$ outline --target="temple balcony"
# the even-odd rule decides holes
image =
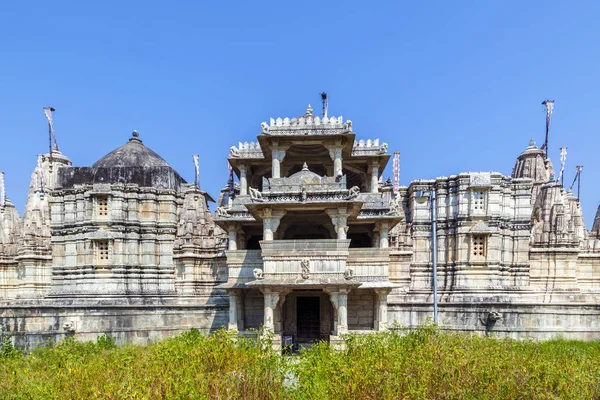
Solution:
[[[317,240],[277,240],[260,242],[261,250],[230,250],[226,251],[229,276],[227,288],[244,288],[266,286],[287,286],[312,288],[326,286],[345,286],[373,288],[389,283],[388,265],[389,261],[389,248],[349,248],[350,240],[321,239]]]

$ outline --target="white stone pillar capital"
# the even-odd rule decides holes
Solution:
[[[389,222],[385,221],[383,222],[378,222],[377,225],[376,229],[378,230],[379,234],[379,247],[382,248],[388,248],[389,246]]]
[[[274,240],[274,235],[278,228],[280,224],[281,218],[285,215],[286,211],[284,210],[272,210],[271,208],[267,208],[262,211],[263,223],[263,240]]]
[[[334,176],[341,176],[343,175],[342,168],[342,153],[343,147],[341,146],[336,145],[328,148],[329,152],[329,154],[334,163]]]
[[[387,329],[388,317],[388,313],[387,298],[390,292],[391,292],[391,288],[379,288],[374,290],[377,298],[377,314],[375,330],[376,329],[380,331]]]
[[[279,178],[281,177],[280,168],[280,164],[283,160],[284,159],[286,154],[286,150],[281,148],[272,148],[271,154],[272,158],[272,178]]]
[[[239,224],[237,223],[230,223],[227,225],[228,239],[228,250],[237,250],[238,246],[237,245],[237,233],[239,229]]]
[[[338,208],[336,209],[326,209],[325,211],[330,217],[333,225],[334,225],[338,241],[339,240],[345,240],[347,237],[347,233],[348,229],[347,220],[350,214],[347,208]]]
[[[347,299],[350,289],[343,287],[327,288],[327,287],[323,290],[329,294],[331,303],[332,303],[336,317],[335,320],[336,321],[335,328],[335,335],[339,336],[348,332],[347,313]]]

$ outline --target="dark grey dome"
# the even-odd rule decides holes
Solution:
[[[92,167],[97,168],[133,167],[141,167],[145,168],[158,167],[171,167],[166,161],[156,153],[147,147],[143,145],[142,141],[139,139],[137,131],[134,131],[132,136],[126,144],[112,151],[94,163]]]

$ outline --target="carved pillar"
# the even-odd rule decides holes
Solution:
[[[333,147],[329,149],[329,152],[330,156],[334,163],[334,176],[341,176],[343,175],[342,168],[342,147]]]
[[[247,172],[247,165],[243,164],[239,166],[240,172],[240,195],[243,196],[248,194]]]
[[[330,217],[335,228],[336,235],[338,240],[345,240],[347,237],[347,232],[348,228],[347,221],[349,214],[347,208],[340,208],[334,209],[325,210]]]
[[[287,152],[283,149],[272,148],[272,178],[280,178],[280,164],[283,160]]]
[[[388,308],[387,303],[387,297],[391,290],[390,288],[382,288],[378,289],[375,289],[376,299],[376,307],[375,329],[381,331],[387,329],[388,316],[387,315]]]
[[[265,330],[269,330],[274,333],[275,324],[274,318],[275,317],[274,312],[276,308],[279,301],[280,296],[280,292],[274,292],[269,289],[264,289],[263,293],[264,295],[264,326]]]
[[[380,244],[380,236],[378,231],[374,231],[373,234],[373,248],[379,248]]]
[[[239,331],[238,320],[238,313],[240,301],[239,302],[240,297],[240,293],[236,290],[228,290],[229,300],[229,317],[228,330],[232,330]]]
[[[388,248],[389,246],[389,223],[387,222],[381,222],[378,224],[379,236],[379,247],[382,248]]]
[[[232,223],[228,225],[228,238],[229,236],[228,245],[228,250],[237,250],[238,246],[237,245],[237,235],[238,225],[234,223]]]
[[[373,193],[378,193],[378,183],[379,167],[379,163],[377,162],[373,162],[372,166],[370,168],[371,175],[370,186],[370,192]]]
[[[335,318],[334,335],[339,336],[344,334],[348,332],[347,313],[347,297],[350,289],[344,287],[340,288],[324,288],[324,291],[330,295],[330,299],[334,308]]]
[[[263,210],[263,240],[274,240],[274,235],[278,228],[282,217],[285,215],[285,211],[279,210],[273,211],[269,208]]]

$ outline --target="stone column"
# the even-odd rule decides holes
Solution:
[[[382,248],[388,248],[389,246],[389,223],[387,222],[381,222],[377,225],[379,225],[379,237],[380,235],[379,243],[379,247]]]
[[[378,193],[378,183],[379,167],[379,163],[377,162],[373,162],[372,166],[370,168],[371,175],[370,188],[370,192],[373,193]]]
[[[229,298],[229,317],[228,330],[232,330],[239,331],[238,320],[239,301],[240,293],[235,290],[228,290]]]
[[[334,308],[335,314],[335,323],[334,332],[337,337],[348,332],[347,313],[347,297],[350,290],[344,287],[340,288],[337,288],[324,288],[324,291],[330,295],[330,299]]]
[[[347,232],[348,228],[347,221],[349,214],[347,208],[340,208],[334,209],[325,210],[330,217],[335,228],[336,235],[338,240],[343,240],[347,239]]]
[[[228,250],[237,250],[237,232],[238,228],[237,224],[233,223],[228,226],[228,235],[229,239],[228,244]]]
[[[272,178],[280,178],[280,164],[283,160],[287,152],[283,149],[272,148]]]
[[[282,217],[285,215],[285,211],[281,210],[277,210],[273,211],[272,209],[268,208],[263,210],[263,240],[267,240],[271,241],[274,240],[274,235],[278,228]]]
[[[280,296],[279,292],[273,292],[268,289],[263,290],[264,298],[264,328],[269,331],[274,332],[274,311],[276,308],[279,301]]]
[[[335,177],[344,175],[343,174],[342,169],[342,147],[331,147],[333,148],[329,148],[329,152],[330,156],[334,163],[334,175]]]
[[[247,167],[244,163],[239,166],[240,172],[240,195],[243,196],[248,194],[247,173]]]
[[[376,304],[377,306],[376,311],[375,326],[374,328],[379,331],[386,330],[387,328],[388,317],[387,314],[388,309],[387,302],[387,297],[391,290],[390,288],[381,288],[379,289],[375,289],[375,292],[377,300]]]

